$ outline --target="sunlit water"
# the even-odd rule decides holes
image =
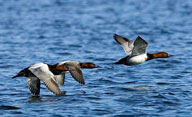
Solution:
[[[1,116],[62,116],[137,116],[188,116],[192,115],[192,13],[192,0],[112,0],[108,1],[104,0],[43,0],[2,0],[0,3],[0,112]],[[40,97],[32,97],[32,96],[27,86],[27,82],[25,78],[12,79],[11,77],[24,68],[32,64],[39,62],[44,62],[52,64],[65,60],[77,60],[81,62],[93,62],[103,67],[98,69],[83,69],[86,85],[83,86],[74,81],[68,73],[66,77],[65,87],[61,89],[67,91],[66,96],[56,96],[47,89],[44,84],[41,84],[41,92]],[[133,66],[114,65],[112,63],[125,56],[123,49],[114,41],[113,36],[114,32],[133,40],[139,35],[145,39],[148,43],[147,51],[150,53],[161,51],[165,51],[175,56],[169,58],[152,60],[139,65]]]

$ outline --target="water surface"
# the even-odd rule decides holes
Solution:
[[[191,47],[192,43],[192,0],[187,0],[183,1],[179,0],[163,0],[159,1],[149,0],[113,0],[109,1],[99,0],[72,0],[68,1],[56,0],[39,0],[38,2],[34,0],[9,0],[7,1],[0,1],[0,77],[0,112],[1,116],[93,116],[169,116],[188,116],[192,115],[192,56],[192,51]],[[86,83],[84,87],[73,80],[69,74],[66,75],[66,79],[65,86],[61,89],[67,91],[66,96],[54,96],[42,83],[40,97],[33,97],[28,89],[26,78],[11,79],[12,76],[22,69],[32,64],[39,62],[45,62],[51,64],[65,60],[77,60],[81,62],[93,62],[103,67],[102,68],[89,70],[84,69],[83,71]],[[123,49],[117,44],[113,38],[114,32],[133,40],[139,35],[145,39],[148,43],[147,51],[150,53],[161,51],[165,51],[175,56],[169,58],[152,60],[139,65],[133,66],[114,65],[112,63],[125,56]]]

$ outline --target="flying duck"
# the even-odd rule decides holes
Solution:
[[[168,53],[164,52],[160,52],[151,54],[146,52],[146,48],[148,44],[146,41],[139,36],[138,36],[134,42],[126,38],[116,34],[114,34],[114,38],[116,41],[116,42],[120,44],[124,50],[126,54],[126,57],[123,58],[116,62],[114,63],[116,64],[133,65],[141,64],[142,63],[149,60],[159,58],[166,58],[170,56]]]
[[[65,62],[60,62],[54,65],[52,65],[44,63],[38,63],[30,66],[20,71],[17,75],[12,77],[12,78],[21,77],[26,77],[28,82],[28,87],[32,94],[37,96],[40,92],[40,81],[42,81],[50,91],[57,95],[62,95],[66,92],[65,91],[61,91],[57,83],[57,82],[61,85],[63,86],[64,85],[65,75],[66,72],[70,72],[70,73],[75,80],[81,84],[83,84],[84,86],[85,83],[81,69],[82,68],[96,68],[100,67],[92,63],[80,63],[76,61],[63,61]]]

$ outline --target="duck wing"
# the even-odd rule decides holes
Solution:
[[[120,44],[124,50],[127,56],[129,56],[132,52],[134,45],[133,46],[133,41],[130,40],[126,38],[116,34],[114,34],[114,38],[116,41],[116,42]]]
[[[65,73],[67,72],[64,72],[58,75],[55,75],[55,78],[58,83],[62,86],[64,86],[65,77]]]
[[[134,46],[131,56],[135,56],[139,55],[147,53],[146,52],[146,48],[148,44],[146,41],[139,36],[138,36],[135,41],[134,44]]]
[[[28,87],[31,93],[35,95],[39,95],[40,91],[40,81],[37,77],[33,76],[35,77],[27,77],[28,85]]]
[[[80,68],[79,62],[75,61],[68,61],[63,64],[67,66],[66,67],[68,68],[68,70],[74,79],[81,84],[85,84],[85,83],[82,71],[81,70],[81,66]]]
[[[36,64],[30,67],[29,70],[38,78],[42,81],[43,81],[43,82],[49,90],[57,95],[61,95],[65,93],[64,92],[60,91],[59,87],[56,82],[54,78],[54,77],[53,73],[49,70],[48,65],[43,63],[38,63],[40,64]]]

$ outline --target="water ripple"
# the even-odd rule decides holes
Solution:
[[[191,37],[192,23],[191,16],[192,4],[191,0],[180,1],[166,0],[157,1],[143,0],[142,2],[138,0],[124,0],[120,1],[114,0],[107,2],[100,0],[94,1],[86,0],[82,1],[76,0],[65,1],[57,0],[39,0],[38,2],[33,0],[12,0],[10,1],[0,1],[0,64],[0,112],[1,116],[38,116],[40,112],[42,116],[113,116],[117,117],[136,116],[187,116],[191,115],[192,81],[191,67],[192,61]],[[27,86],[26,78],[10,79],[14,75],[22,69],[32,64],[39,62],[44,62],[53,64],[66,60],[77,60],[81,62],[94,62],[102,68],[89,70],[83,69],[83,73],[86,81],[86,85],[82,86],[76,83],[69,74],[66,77],[65,87],[61,87],[62,90],[66,90],[66,95],[62,96],[56,96],[50,92],[42,82],[41,89],[41,93],[39,97],[32,96]],[[139,35],[145,39],[148,43],[147,51],[150,53],[162,51],[165,51],[174,56],[169,58],[159,59],[148,61],[140,65],[132,66],[114,65],[113,63],[125,56],[123,49],[116,42],[113,38],[114,32],[133,40]]]

